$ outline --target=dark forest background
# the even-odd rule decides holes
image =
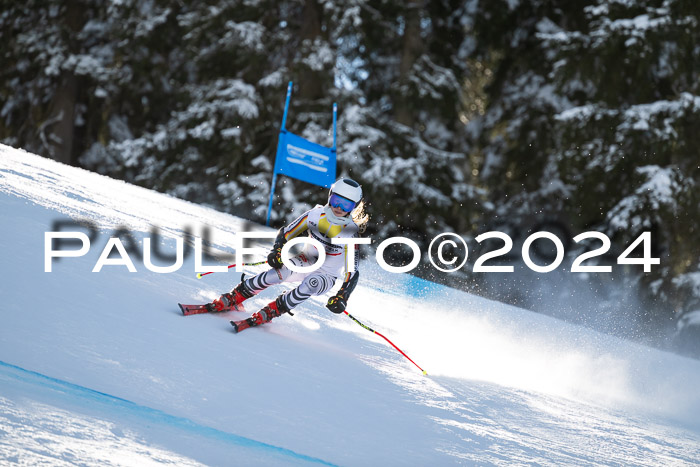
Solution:
[[[456,232],[470,244],[469,265],[455,274],[440,273],[423,260],[420,275],[496,299],[560,317],[618,335],[696,353],[699,335],[678,334],[676,327],[692,322],[700,304],[700,3],[692,0],[589,1],[533,0],[450,1],[333,0],[107,1],[2,1],[0,13],[0,142],[264,223],[277,138],[288,80],[295,83],[287,128],[313,141],[331,146],[331,103],[338,102],[338,172],[364,184],[374,244],[394,234],[414,239],[425,250],[436,233]],[[528,234],[550,230],[566,245],[566,258],[557,272],[538,274],[522,266],[520,248]],[[278,183],[272,225],[281,226],[295,213],[324,201],[323,189],[284,177]],[[511,253],[487,264],[517,264],[516,273],[471,273],[471,265],[479,255],[503,245],[497,240],[480,244],[474,238],[490,230],[507,232],[515,242]],[[609,252],[584,264],[613,264],[613,273],[571,273],[573,258],[602,244],[598,241],[575,243],[572,238],[585,231],[603,232],[613,241]],[[651,232],[651,255],[661,259],[647,274],[640,265],[616,265],[616,257],[645,231]],[[539,265],[552,261],[546,241],[538,241]]]

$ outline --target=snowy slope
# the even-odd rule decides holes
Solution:
[[[620,340],[404,275],[385,273],[370,258],[361,264],[362,279],[348,306],[353,315],[388,336],[430,374],[427,378],[385,342],[346,318],[326,311],[320,298],[300,307],[294,317],[284,316],[263,327],[233,335],[228,320],[245,314],[182,316],[175,303],[207,301],[238,282],[239,273],[221,273],[195,279],[193,254],[176,273],[158,274],[147,270],[141,259],[132,256],[137,272],[129,272],[125,266],[107,265],[99,272],[91,272],[111,234],[122,226],[131,230],[140,247],[155,225],[161,230],[160,249],[172,255],[184,228],[199,236],[207,224],[212,227],[212,240],[221,251],[233,252],[235,231],[267,229],[221,213],[0,145],[0,232],[2,319],[0,326],[0,464],[99,465],[282,465],[293,464],[376,465],[532,464],[545,465],[694,465],[700,458],[700,362]],[[51,272],[44,272],[44,234],[68,219],[90,220],[101,228],[87,256],[54,260]],[[284,289],[277,287],[246,303],[248,313],[255,311]]]

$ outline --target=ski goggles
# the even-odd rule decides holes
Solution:
[[[355,208],[357,203],[353,201],[339,195],[335,193],[332,193],[329,199],[329,205],[334,208],[339,208],[346,212],[351,212]]]

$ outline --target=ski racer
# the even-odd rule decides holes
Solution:
[[[231,321],[237,332],[248,327],[260,325],[290,311],[311,297],[325,294],[334,286],[340,272],[344,271],[342,287],[327,301],[326,308],[335,313],[343,313],[348,300],[359,279],[358,254],[354,254],[354,269],[351,273],[349,248],[358,249],[357,245],[332,244],[332,238],[357,238],[365,230],[368,218],[364,211],[362,187],[357,182],[349,178],[340,178],[330,188],[328,200],[325,206],[318,205],[304,213],[288,225],[280,229],[267,259],[270,269],[248,279],[244,278],[230,293],[226,293],[212,303],[214,311],[228,311],[273,285],[289,282],[300,282],[297,287],[282,294],[246,320],[238,322]],[[326,258],[322,266],[313,272],[303,273],[291,271],[282,261],[281,252],[286,242],[305,233],[325,247]],[[314,245],[307,243],[302,252],[289,260],[294,266],[301,267],[311,266],[318,259],[319,253]]]

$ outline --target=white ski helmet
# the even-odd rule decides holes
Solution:
[[[329,193],[329,204],[331,204],[331,198],[338,199],[332,195],[337,195],[351,202],[344,205],[351,209],[343,209],[344,211],[349,212],[359,203],[363,196],[362,189],[359,183],[349,178],[339,178],[331,187]]]

